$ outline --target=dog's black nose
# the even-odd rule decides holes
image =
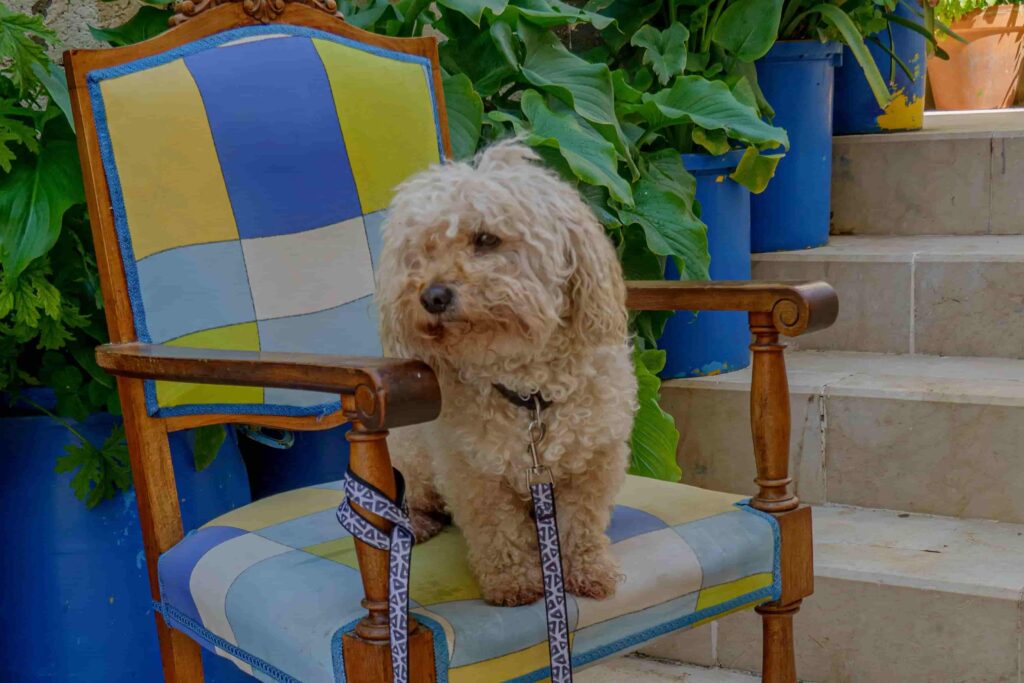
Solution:
[[[424,289],[421,294],[420,299],[422,306],[429,312],[435,314],[439,314],[445,311],[450,307],[454,297],[454,293],[452,289],[445,284],[439,283],[433,283]]]

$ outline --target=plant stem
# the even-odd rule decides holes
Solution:
[[[414,0],[403,20],[401,27],[401,34],[407,36],[412,36],[416,21],[420,15],[430,4],[430,0]]]
[[[702,39],[701,52],[709,52],[711,39],[714,33],[717,22],[723,10],[727,0],[718,0],[713,13],[705,29]]]
[[[71,423],[32,400],[20,394],[16,394],[17,399],[23,401],[62,425],[77,438],[84,445],[90,443],[81,433],[71,426]]]
[[[677,18],[676,0],[668,0],[668,12],[669,28],[676,22]]]

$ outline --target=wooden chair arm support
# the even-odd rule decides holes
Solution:
[[[259,386],[327,392],[352,397],[348,404],[352,406],[351,418],[369,432],[433,420],[439,415],[441,407],[440,389],[433,371],[420,361],[387,358],[355,357],[297,353],[256,352],[186,348],[144,343],[105,344],[97,348],[96,359],[100,367],[115,375],[134,378],[249,386]]]
[[[833,324],[838,314],[838,298],[834,289],[826,282],[776,282],[737,281],[698,282],[658,281],[629,281],[627,285],[627,307],[636,310],[728,310],[770,314],[775,327],[782,334],[794,336],[826,328]]]

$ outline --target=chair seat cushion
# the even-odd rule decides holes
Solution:
[[[340,481],[280,494],[229,512],[192,533],[160,558],[161,611],[166,621],[261,680],[323,682],[345,681],[340,640],[365,612],[360,604],[363,595],[352,538],[337,522],[334,512],[342,497]],[[625,578],[614,597],[601,601],[568,596],[574,666],[580,667],[637,647],[654,637],[779,597],[778,528],[774,518],[749,508],[739,496],[631,476],[619,495],[608,533]],[[548,675],[544,601],[515,608],[494,607],[484,603],[466,562],[466,546],[458,530],[450,527],[429,541],[413,547],[410,604],[414,617],[433,630],[439,682],[537,681]]]

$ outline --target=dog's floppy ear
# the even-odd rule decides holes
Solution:
[[[570,258],[574,266],[568,284],[568,292],[571,302],[571,325],[579,342],[592,346],[625,343],[627,336],[627,311],[625,303],[626,293],[621,267],[612,244],[602,227],[586,204],[579,200],[579,217],[568,225]]]

